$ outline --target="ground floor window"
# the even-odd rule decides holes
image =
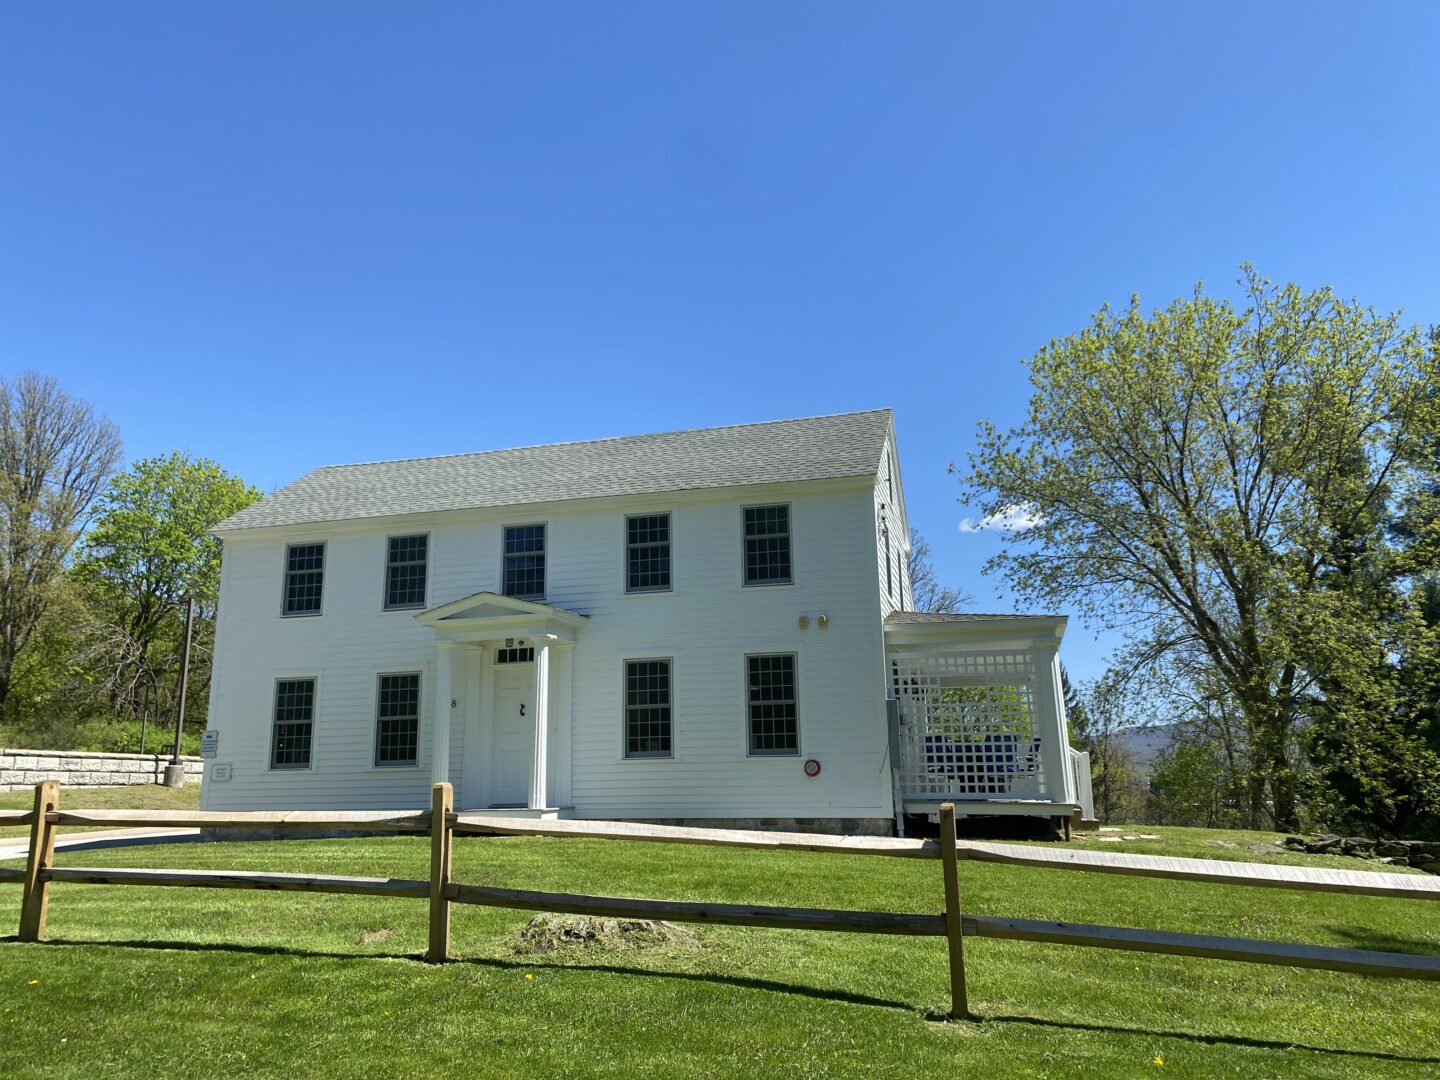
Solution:
[[[756,755],[778,755],[798,753],[798,717],[796,687],[796,658],[793,654],[747,655],[749,753]]]
[[[672,662],[668,659],[646,659],[625,661],[625,727],[625,753],[627,757],[663,757],[672,755]]]
[[[315,693],[315,678],[297,678],[277,680],[274,703],[271,766],[276,769],[293,768],[308,768],[311,762]]]
[[[414,766],[418,759],[418,747],[420,680],[419,672],[398,674],[383,674],[379,676],[377,701],[376,762],[378,766]]]

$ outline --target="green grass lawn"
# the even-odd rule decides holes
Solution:
[[[173,788],[152,784],[99,788],[62,787],[61,795],[62,809],[196,809],[199,803],[200,784],[196,783]],[[0,792],[0,809],[9,810],[15,809],[28,810],[34,806],[34,789]],[[0,837],[29,835],[30,826],[0,825]]]
[[[969,940],[966,952],[974,1023],[938,1022],[949,1001],[944,940],[697,926],[698,947],[592,948],[536,955],[517,946],[527,913],[454,906],[453,964],[433,968],[415,960],[425,944],[425,902],[380,898],[56,884],[51,891],[49,944],[0,943],[0,1076],[172,1075],[801,1077],[1218,1076],[1432,1076],[1440,1072],[1440,988],[1438,984],[1018,942]],[[579,840],[456,838],[455,875],[461,881],[526,888],[704,900],[937,912],[943,906],[939,862]],[[1440,921],[1435,904],[962,863],[964,906],[977,913],[1158,928],[1440,954]],[[399,837],[114,849],[60,855],[59,865],[203,867],[425,877],[428,841]],[[1274,835],[1145,828],[1162,840],[1094,844],[1095,848],[1303,862],[1268,845]],[[0,930],[14,930],[20,889],[0,885]],[[1331,865],[1374,867],[1358,860],[1333,859]]]

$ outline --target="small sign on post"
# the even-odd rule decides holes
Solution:
[[[219,733],[217,729],[208,729],[202,733],[200,748],[200,754],[201,758],[214,759],[218,753],[218,745]]]

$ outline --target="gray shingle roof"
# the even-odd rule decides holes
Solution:
[[[1016,619],[1020,620],[1038,618],[1058,618],[1059,616],[1007,613],[994,614],[893,611],[886,617],[885,623],[895,625],[961,623]]]
[[[318,468],[216,526],[216,531],[324,522],[430,512],[768,483],[875,475],[890,424],[890,409],[865,412],[437,457]]]

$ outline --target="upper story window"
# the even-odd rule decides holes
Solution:
[[[790,520],[790,506],[783,504],[770,506],[748,507],[744,509],[744,582],[745,586],[787,584],[792,582],[792,566]]]
[[[271,767],[275,769],[308,768],[311,763],[316,679],[312,678],[277,679],[273,714]]]
[[[381,674],[378,679],[375,765],[380,766],[414,766],[418,759],[420,673]]]
[[[798,716],[796,690],[796,658],[793,654],[747,655],[749,751],[753,755],[781,755],[798,753]]]
[[[384,608],[389,609],[423,607],[426,593],[428,550],[428,535],[388,537]]]
[[[504,527],[503,595],[524,599],[543,599],[546,591],[546,526],[541,524]]]
[[[669,659],[626,660],[625,753],[626,757],[667,757],[672,754],[671,663]]]
[[[626,517],[626,592],[662,591],[671,589],[671,562],[670,517],[669,513],[663,514]]]
[[[321,614],[323,586],[325,545],[321,543],[287,545],[286,553],[286,567],[283,615],[316,615]]]

